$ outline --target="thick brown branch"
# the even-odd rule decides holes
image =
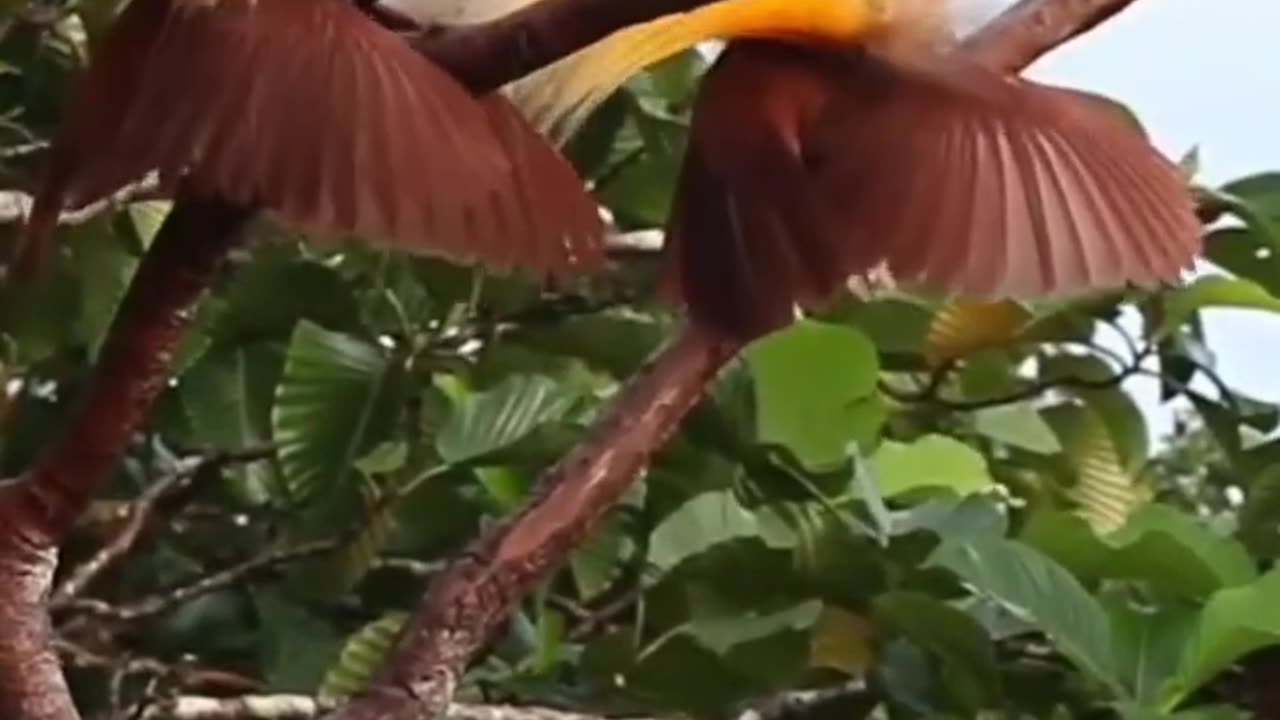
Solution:
[[[966,39],[964,46],[965,51],[990,67],[1010,71],[1017,71],[1029,65],[1046,53],[1082,34],[1131,5],[1135,0],[1022,0]]]
[[[94,379],[70,423],[23,477],[3,489],[0,505],[0,628],[0,717],[28,720],[69,720],[77,718],[54,654],[46,603],[58,545],[111,473],[166,381],[170,362],[191,316],[191,307],[203,294],[226,251],[240,238],[249,213],[217,203],[184,199],[176,203],[139,269],[102,349]]]
[[[107,478],[167,380],[171,360],[191,318],[193,306],[204,293],[228,249],[238,242],[250,212],[215,202],[186,199],[177,201],[143,260],[104,343],[90,388],[66,430],[47,448],[22,480],[20,498],[27,506],[29,522],[21,529],[35,546],[56,546]]]
[[[477,541],[463,557],[431,581],[427,593],[404,633],[392,661],[383,668],[373,690],[338,712],[334,718],[396,720],[437,716],[449,704],[457,673],[498,627],[514,605],[566,557],[624,493],[702,395],[703,389],[738,348],[690,327],[626,385],[606,417],[583,442],[544,475],[538,492],[524,510]]]
[[[684,11],[707,4],[713,0],[646,0],[642,2],[620,2],[616,0],[543,0],[510,15],[486,24],[424,33],[414,40],[415,47],[477,92],[492,90],[525,76],[622,28],[667,14]]]

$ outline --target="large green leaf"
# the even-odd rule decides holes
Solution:
[[[1078,511],[1098,532],[1106,532],[1122,526],[1132,514],[1149,500],[1149,492],[1123,464],[1112,435],[1107,430],[1098,413],[1088,407],[1065,404],[1044,410],[1044,416],[1057,435],[1064,449],[1064,454],[1071,467],[1074,483],[1069,489],[1069,496],[1078,504]]]
[[[264,590],[253,593],[254,605],[259,617],[260,636],[262,643],[262,662],[269,690],[275,692],[312,693],[336,657],[341,646],[341,637],[324,618],[278,592]]]
[[[700,554],[720,544],[743,538],[760,538],[773,547],[789,547],[794,541],[793,533],[770,512],[745,510],[730,490],[703,493],[693,498],[663,520],[649,538],[649,562],[662,572],[668,571],[687,559]]]
[[[363,690],[391,648],[407,618],[406,613],[392,612],[365,626],[348,638],[337,660],[329,670],[320,686],[318,694],[323,698],[334,700],[342,700]]]
[[[1196,620],[1196,612],[1188,606],[1174,605],[1167,607],[1139,606],[1122,598],[1109,598],[1106,604],[1111,623],[1117,672],[1137,705],[1150,709],[1158,707],[1161,692],[1165,684],[1177,671],[1180,657]]]
[[[985,458],[973,449],[954,439],[940,435],[927,435],[908,444],[891,441],[885,441],[870,459],[870,467],[882,497],[891,498],[915,489],[937,487],[950,489],[961,495],[982,492],[993,485]]]
[[[876,349],[864,335],[848,327],[805,321],[756,342],[745,351],[753,374],[756,398],[758,437],[762,443],[785,445],[807,466],[816,470],[843,462],[848,442],[868,443],[878,434],[879,412],[870,426],[865,411],[874,395],[878,368]]]
[[[1251,584],[1222,590],[1209,599],[1182,656],[1177,675],[1166,687],[1163,694],[1163,708],[1172,710],[1190,694],[1247,654],[1259,648],[1280,644],[1280,571],[1272,571]]]
[[[1099,536],[1080,518],[1057,512],[1034,513],[1024,528],[1020,539],[1046,553],[1090,583],[1105,578],[1148,582],[1159,591],[1191,598],[1203,598],[1219,589],[1251,582],[1256,576],[1252,561],[1238,541],[1216,535],[1195,518],[1164,504],[1152,504],[1136,512],[1122,529]]]
[[[1190,284],[1171,292],[1166,300],[1163,319],[1157,331],[1158,335],[1165,336],[1178,329],[1198,311],[1208,308],[1237,308],[1261,310],[1280,314],[1280,297],[1271,294],[1266,288],[1251,280],[1215,275],[1199,278]]]
[[[205,354],[181,376],[179,391],[185,413],[202,443],[221,448],[250,448],[267,446],[271,440],[272,397],[283,363],[279,348],[273,345],[242,345],[215,349]],[[237,466],[230,469],[240,494],[250,501],[259,502],[280,494],[280,479],[273,464],[263,462]]]
[[[914,592],[895,591],[878,596],[874,602],[875,617],[879,622],[888,625],[937,657],[942,665],[942,681],[969,712],[996,706],[1002,694],[994,644],[984,629],[966,613],[928,595]]]
[[[543,376],[517,376],[506,379],[486,392],[464,396],[436,437],[436,450],[444,461],[456,464],[481,462],[491,455],[513,446],[541,426],[563,419],[581,397],[570,387]]]
[[[1258,557],[1272,559],[1280,556],[1280,465],[1275,465],[1265,470],[1250,482],[1247,488],[1246,501],[1239,514],[1239,537],[1252,553]]]
[[[394,365],[380,349],[353,336],[331,332],[304,320],[295,330],[287,351],[272,414],[273,437],[278,446],[280,464],[292,501],[327,500],[344,486],[357,460],[372,448],[393,417],[398,375]]]
[[[970,537],[958,540],[944,540],[929,558],[927,565],[947,568],[973,587],[977,593],[995,600],[1013,614],[1046,634],[1058,648],[1081,669],[1116,693],[1123,691],[1114,667],[1109,623],[1104,609],[1067,570],[1033,548],[1015,541],[993,537]]]
[[[975,430],[985,436],[1006,445],[1041,454],[1053,454],[1062,451],[1060,442],[1041,414],[1030,403],[1024,402],[979,410],[972,414]]]
[[[1148,460],[1150,439],[1144,414],[1130,395],[1118,387],[1102,388],[1077,388],[1069,388],[1070,393],[1081,400],[1094,412],[1105,428],[1123,469],[1130,474],[1137,474]],[[1041,359],[1041,377],[1046,380],[1071,378],[1098,381],[1113,379],[1116,371],[1097,357],[1073,355],[1056,355]]]

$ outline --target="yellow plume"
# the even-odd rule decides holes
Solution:
[[[538,128],[560,142],[569,136],[597,106],[630,77],[652,65],[706,41],[749,37],[783,39],[819,44],[848,45],[884,32],[891,28],[932,26],[941,20],[942,0],[721,0],[694,10],[665,16],[647,23],[627,28],[516,83],[510,90],[514,101]]]

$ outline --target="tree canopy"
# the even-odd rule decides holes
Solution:
[[[1201,313],[1222,306],[1280,313],[1280,171],[1197,189],[1211,269],[1181,285],[1148,292],[1121,290],[1044,303],[975,303],[880,287],[864,289],[751,345],[727,365],[619,507],[512,615],[458,686],[453,714],[516,719],[580,714],[799,717],[1219,718],[1280,717],[1280,571],[1280,405],[1220,379]],[[523,504],[539,475],[587,435],[609,402],[679,328],[677,315],[652,298],[657,255],[705,56],[691,51],[636,78],[598,111],[565,150],[616,222],[609,272],[557,288],[349,242],[324,247],[262,217],[198,306],[155,408],[135,433],[108,490],[75,522],[50,599],[56,645],[85,717],[306,718],[364,688],[415,605],[422,585],[480,533]],[[38,285],[6,288],[0,308],[0,477],[18,478],[73,416],[126,292],[171,206],[143,182],[111,202],[63,217],[56,259]],[[69,78],[109,21],[108,2],[7,8],[0,29],[0,151],[2,248],[21,219],[39,158],[59,117]],[[1151,442],[1150,420],[1124,386],[1135,377],[1159,378],[1163,401],[1181,408],[1176,434]],[[228,714],[196,714],[201,701]]]

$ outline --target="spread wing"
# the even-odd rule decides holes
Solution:
[[[343,0],[132,0],[82,80],[51,157],[47,177],[32,214],[28,235],[36,251],[62,208],[85,205],[154,170],[169,189],[181,179],[190,190],[273,211],[292,224],[326,235],[354,232],[390,247],[444,255],[453,259],[560,274],[589,267],[601,258],[599,213],[569,164],[542,142],[500,96],[478,102],[465,89]]]
[[[1087,95],[994,73],[955,57],[938,57],[919,65],[898,65],[869,55],[853,63],[839,83],[839,88],[804,149],[827,228],[848,228],[848,241],[875,248],[897,280],[920,281],[941,290],[976,297],[1035,297],[1131,283],[1145,287],[1177,278],[1199,252],[1201,231],[1186,184],[1175,167],[1150,146],[1140,132],[1114,111]]]
[[[667,236],[666,291],[682,300],[699,322],[741,337],[754,337],[791,321],[794,304],[816,305],[844,287],[848,278],[886,264],[895,281],[918,281],[937,290],[972,297],[1036,297],[1131,283],[1145,285],[1176,278],[1199,251],[1200,231],[1189,192],[1176,169],[1148,145],[1138,131],[1092,97],[1000,75],[951,57],[917,58],[930,64],[903,65],[866,54],[855,56],[775,42],[737,41],[725,52],[704,80],[695,109],[691,136]]]

